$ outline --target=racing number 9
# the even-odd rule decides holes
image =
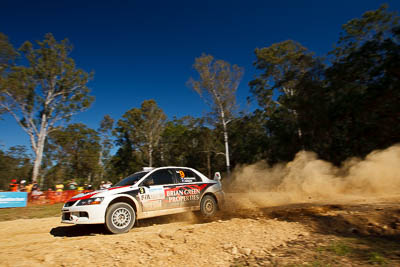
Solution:
[[[185,177],[185,175],[183,171],[179,171],[180,177],[183,178]]]

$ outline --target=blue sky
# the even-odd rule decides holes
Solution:
[[[15,47],[19,47],[25,40],[42,40],[47,32],[52,32],[58,41],[67,37],[75,47],[71,56],[82,69],[95,72],[94,80],[88,84],[97,100],[90,109],[74,117],[73,122],[82,122],[93,128],[97,128],[100,121],[105,114],[109,114],[117,121],[124,112],[134,107],[139,107],[143,100],[154,99],[171,120],[173,116],[181,117],[187,115],[198,117],[207,112],[208,108],[196,93],[184,84],[192,76],[196,77],[192,67],[195,58],[204,53],[212,54],[216,58],[244,67],[245,73],[238,91],[238,102],[242,109],[246,108],[246,97],[250,95],[248,83],[256,73],[252,64],[255,60],[254,49],[268,46],[276,42],[293,39],[320,55],[329,51],[338,38],[341,25],[369,10],[376,9],[383,3],[388,3],[390,10],[399,11],[400,1],[357,0],[313,1],[286,0],[274,1],[189,1],[58,1],[33,1],[3,0],[1,6],[0,31],[6,34]],[[0,150],[20,144],[29,146],[28,137],[9,116],[3,116],[0,126]],[[255,103],[249,109],[254,109]]]

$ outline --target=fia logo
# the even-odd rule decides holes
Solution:
[[[148,200],[150,200],[150,196],[147,194],[143,194],[145,195],[140,195],[140,197],[141,201]]]

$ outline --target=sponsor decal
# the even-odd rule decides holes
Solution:
[[[184,177],[186,178],[181,178],[181,181],[185,183],[192,183],[196,181],[196,178],[194,177]]]
[[[149,189],[149,194],[151,199],[164,199],[164,190],[162,185],[158,186],[151,186]]]
[[[186,196],[191,195],[200,194],[200,190],[198,189],[182,188],[183,189],[175,190],[166,191],[166,195],[167,197],[172,196]]]
[[[165,195],[167,202],[177,202],[194,201],[198,201],[200,198],[201,192],[207,185],[208,184],[204,184],[202,185],[196,185],[180,186],[173,188],[169,188],[165,190]]]
[[[149,194],[140,194],[139,197],[141,201],[150,200],[151,198]]]
[[[27,193],[25,192],[0,192],[0,208],[19,207],[25,207],[27,203]]]
[[[139,188],[139,192],[138,196],[141,201],[146,201],[155,200],[164,199],[164,195],[163,186],[152,186],[149,188],[145,188],[143,187]]]

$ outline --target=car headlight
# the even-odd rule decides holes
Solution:
[[[97,198],[92,198],[80,200],[78,204],[77,205],[77,206],[88,205],[93,205],[100,204],[103,200],[105,198],[101,197],[95,197]]]

